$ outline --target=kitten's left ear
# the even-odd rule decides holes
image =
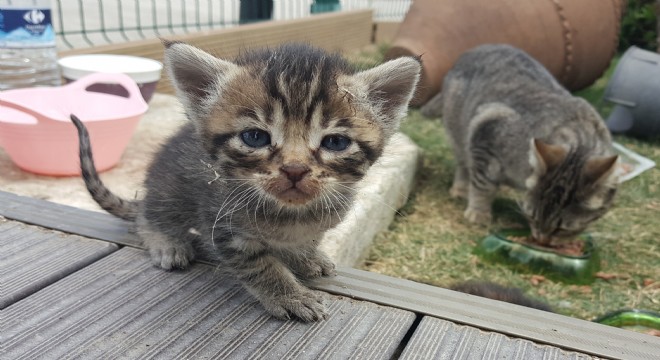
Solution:
[[[406,115],[409,102],[413,95],[420,76],[421,65],[419,60],[411,57],[401,57],[387,62],[374,68],[357,73],[353,77],[359,89],[363,91],[369,106],[384,123],[386,131],[391,134],[397,130],[400,120]]]

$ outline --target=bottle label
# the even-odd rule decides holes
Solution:
[[[0,48],[9,48],[44,47],[55,46],[55,35],[51,24],[51,13],[50,9],[0,9]]]

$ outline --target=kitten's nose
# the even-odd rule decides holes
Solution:
[[[284,173],[285,173],[288,179],[294,183],[300,181],[310,170],[310,168],[303,164],[296,163],[292,164],[288,164],[284,165],[279,169]]]

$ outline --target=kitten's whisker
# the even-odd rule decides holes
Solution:
[[[340,222],[343,222],[343,219],[337,208],[335,207],[334,202],[330,199],[328,198],[330,205],[337,215],[339,219]],[[331,221],[331,216],[330,219]]]
[[[337,203],[342,207],[343,213],[343,214],[347,214],[350,213],[351,207],[351,205],[349,199],[343,194],[336,189],[331,188],[330,190],[330,194],[335,198]],[[343,221],[343,219],[335,207],[335,210],[337,213],[341,221]],[[333,207],[334,209],[334,205],[333,203]]]
[[[245,191],[241,193],[241,197],[235,201],[234,207],[232,209],[229,213],[228,223],[228,227],[230,232],[232,239],[234,235],[232,225],[233,215],[238,211],[247,206],[248,202],[244,203],[243,201],[249,197],[251,197],[255,190],[254,188],[250,188]]]
[[[376,201],[382,205],[383,205],[394,211],[397,216],[403,216],[403,214],[389,204],[384,201],[379,197],[375,194],[371,199]],[[343,187],[352,191],[356,191],[351,187],[347,186],[337,183],[332,183]],[[361,194],[364,195],[365,193]]]
[[[232,199],[233,199],[232,195],[244,186],[250,184],[244,183],[243,183],[238,186],[232,190],[232,191],[225,199],[219,209],[216,215],[216,217],[212,227],[211,236],[211,242],[213,247],[215,248],[215,229],[218,222],[224,215],[222,216],[220,215],[226,204]]]

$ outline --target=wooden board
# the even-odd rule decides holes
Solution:
[[[4,309],[18,301],[57,281],[118,249],[117,245],[105,242],[64,234],[59,232],[26,225],[22,223],[0,218],[0,309]]]
[[[468,326],[463,326],[447,321],[431,317],[424,317],[415,331],[399,359],[403,360],[422,359],[475,359],[479,358],[496,359],[534,359],[579,360],[594,359],[588,355],[563,350],[556,347],[535,343],[531,341],[517,338],[512,338],[496,332],[487,332]]]
[[[65,358],[108,359],[167,358],[171,359],[250,358],[285,359],[391,359],[414,320],[414,313],[341,297],[328,295],[325,302],[330,315],[326,321],[311,323],[277,320],[268,315],[252,296],[237,283],[223,276],[212,266],[196,264],[186,271],[166,272],[151,265],[145,252],[126,247],[108,256],[3,311],[3,322],[11,331],[3,333],[3,354],[7,359]]]

